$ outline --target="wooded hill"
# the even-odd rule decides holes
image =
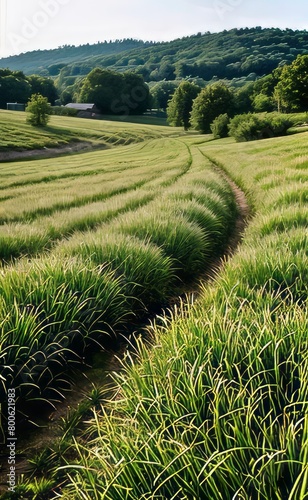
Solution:
[[[130,39],[99,42],[95,44],[86,44],[78,46],[70,45],[66,45],[50,50],[39,50],[23,53],[19,55],[4,58],[0,58],[0,67],[4,68],[8,68],[12,70],[20,70],[27,74],[39,74],[43,76],[57,76],[62,68],[68,64],[85,61],[97,56],[103,57],[107,57],[111,55],[121,53],[135,49],[149,46],[152,42],[144,42],[140,40]]]
[[[60,76],[60,84],[72,84],[75,79],[85,75],[98,66],[120,71],[134,70],[143,75],[146,81],[174,80],[175,78],[198,77],[208,81],[214,77],[232,79],[261,76],[269,73],[278,66],[292,62],[298,54],[308,54],[308,31],[257,27],[236,29],[216,33],[201,33],[169,42],[155,43],[129,39],[98,43],[94,45],[66,46],[53,50],[39,50],[0,60],[0,67],[22,70],[27,74],[34,73],[52,77]]]

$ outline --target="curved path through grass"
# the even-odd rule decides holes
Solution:
[[[127,356],[121,373],[114,376],[118,394],[109,404],[99,407],[80,434],[75,459],[68,459],[65,466],[57,470],[68,479],[68,486],[63,491],[63,498],[78,498],[78,491],[82,491],[84,499],[122,500],[123,496],[130,500],[174,499],[189,500],[203,499],[306,500],[308,479],[308,423],[307,374],[308,358],[307,271],[308,267],[307,242],[307,134],[267,140],[249,144],[235,144],[229,139],[200,146],[201,151],[216,164],[228,172],[244,188],[255,214],[246,230],[242,245],[196,302],[151,328],[152,349],[137,341],[136,358]]]
[[[105,168],[95,166],[102,152],[89,153],[65,160],[62,169],[57,165],[50,169],[51,163],[44,160],[33,163],[14,164],[16,174],[23,172],[21,177],[6,176],[6,169],[1,170],[1,175],[6,178],[6,188],[2,189],[5,195],[11,194],[5,213],[7,218],[11,206],[11,221],[3,219],[2,226],[9,233],[12,243],[16,238],[21,260],[4,269],[4,277],[12,275],[16,281],[25,270],[22,253],[34,254],[33,263],[45,258],[47,248],[52,248],[51,256],[72,255],[72,249],[78,248],[79,242],[87,241],[93,236],[111,231],[131,231],[135,224],[134,220],[139,221],[133,232],[142,226],[141,219],[148,214],[156,219],[156,214],[174,213],[181,217],[184,209],[192,221],[198,219],[198,228],[208,222],[214,223],[215,252],[210,251],[212,243],[206,243],[207,249],[201,260],[186,272],[185,268],[188,255],[184,247],[183,276],[189,276],[189,288],[196,290],[197,280],[210,274],[212,269],[216,268],[222,243],[228,254],[238,240],[248,208],[243,202],[243,196],[234,183],[221,181],[225,176],[216,166],[214,170],[196,146],[187,144],[179,139],[161,139],[134,146],[115,153],[104,152]],[[46,185],[47,192],[53,189],[53,185],[70,186],[72,180],[78,184],[80,178],[83,182],[75,200],[60,204],[54,196],[50,196],[50,208],[45,208],[49,200],[44,199],[45,207],[36,206],[31,212],[24,210],[25,204],[15,204],[23,195],[31,207],[36,196],[32,186],[39,188]],[[23,225],[26,233],[30,235],[47,227],[47,240],[42,239],[32,252],[31,244],[21,253],[20,236]],[[53,412],[51,430],[63,417],[68,405],[79,405],[81,387],[77,385],[68,400]],[[32,442],[22,441],[22,449],[32,449],[54,438],[54,430],[44,431],[30,436]],[[83,379],[82,389],[87,390],[93,381],[98,382],[109,364],[104,358],[105,368],[86,372],[88,379]],[[104,191],[84,197],[84,181],[90,185],[102,175]],[[228,183],[232,185],[233,196],[242,202],[235,204],[230,198],[230,208],[222,202],[224,196],[230,196]],[[203,214],[201,203],[205,203],[209,196],[211,209]],[[227,226],[224,220],[225,213],[233,227],[235,223],[233,212],[236,216],[236,229]],[[130,179],[124,178],[125,185],[116,180],[118,175],[120,180],[127,170],[130,174]],[[106,191],[105,175],[111,177],[111,189]],[[214,216],[215,208],[221,212],[217,223]],[[14,296],[17,301],[14,282],[10,281]],[[182,283],[178,292],[184,293],[186,285]],[[18,464],[23,469],[23,453]],[[169,298],[176,293],[175,289],[168,292]],[[6,255],[12,255],[12,246]],[[25,285],[20,283],[18,288],[23,289]],[[211,233],[207,231],[207,238],[211,238]],[[148,241],[147,231],[143,234]],[[219,240],[222,227],[224,232]],[[139,328],[136,322],[133,329]],[[148,164],[144,167],[145,158]],[[57,216],[59,221],[56,230]],[[159,298],[156,307],[161,303]],[[112,183],[117,183],[114,189]]]
[[[4,267],[1,280],[7,303],[13,305],[11,289],[17,293],[17,313],[11,308],[6,316],[44,332],[35,338],[48,361],[55,355],[45,334],[52,333],[51,317],[68,338],[73,324],[77,331],[84,329],[85,339],[97,340],[96,333],[114,322],[113,335],[129,322],[137,327],[136,319],[174,297],[175,293],[194,288],[205,266],[211,266],[217,253],[228,245],[239,207],[235,200],[243,197],[237,189],[236,195],[220,169],[228,173],[245,190],[255,215],[246,231],[243,243],[192,307],[189,301],[172,319],[164,318],[151,329],[152,350],[136,338],[134,355],[127,353],[121,372],[114,376],[118,395],[105,406],[105,393],[100,387],[93,388],[87,398],[62,421],[62,438],[31,462],[35,480],[24,486],[30,497],[39,492],[48,499],[51,487],[61,491],[60,481],[69,482],[62,492],[62,498],[77,498],[81,490],[85,499],[102,497],[109,500],[132,500],[179,497],[188,500],[199,498],[225,499],[235,497],[263,500],[306,499],[307,465],[307,267],[307,216],[306,135],[295,137],[268,140],[261,143],[236,145],[230,139],[202,145],[197,138],[151,141],[129,149],[123,148],[115,163],[114,153],[103,152],[104,161],[112,163],[106,172],[96,172],[104,189],[113,189],[126,173],[128,182],[146,182],[130,193],[140,193],[142,204],[93,224],[94,203],[80,203],[83,211],[90,207],[90,226],[79,231],[80,215],[75,214],[76,227],[71,220],[69,234],[64,230],[70,211],[78,209],[78,205],[61,205],[56,229],[59,235],[48,250],[43,242],[27,264],[24,258]],[[47,230],[56,218],[59,194],[51,198],[45,215],[39,202],[33,210],[34,197],[30,194],[28,211],[16,210],[13,202],[10,215],[14,224],[21,223],[35,232],[42,228],[35,223],[45,221]],[[72,169],[67,163],[55,191],[79,185],[78,196],[84,200],[84,184],[68,174]],[[97,158],[90,155],[87,167],[90,180]],[[36,355],[31,358],[31,377],[37,377]],[[88,421],[92,411],[94,416],[87,424],[79,426],[85,415]],[[28,171],[29,178],[40,180],[36,173]],[[58,182],[52,174],[48,188]],[[38,298],[45,307],[36,312]],[[93,294],[104,305],[98,309]],[[19,367],[29,373],[29,363]],[[8,197],[2,202],[8,209],[10,202]],[[58,299],[47,303],[46,296]],[[76,196],[65,201],[76,203]],[[69,300],[70,308],[61,307]],[[77,439],[72,447],[72,435]]]

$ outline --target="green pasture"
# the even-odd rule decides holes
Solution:
[[[212,164],[221,167],[243,187],[250,202],[253,216],[244,235],[243,243],[212,284],[204,289],[201,297],[193,306],[185,305],[170,318],[151,328],[152,345],[151,349],[139,340],[137,360],[128,354],[123,363],[123,372],[114,375],[118,397],[93,412],[93,417],[82,430],[75,445],[76,457],[57,470],[68,479],[69,484],[62,494],[62,498],[77,498],[81,490],[85,499],[100,498],[107,500],[173,499],[306,500],[308,496],[308,391],[307,377],[308,359],[307,271],[308,267],[307,158],[307,135],[303,134],[246,144],[235,144],[225,140],[199,145],[199,149]]]
[[[171,136],[168,128],[53,117],[52,129],[67,139],[66,130],[82,139],[86,136],[105,141],[109,133],[125,146],[58,158],[0,164],[0,293],[1,396],[4,401],[7,388],[15,386],[18,406],[26,416],[40,401],[53,405],[67,388],[67,372],[80,369],[85,355],[114,345],[153,310],[197,283],[202,274],[228,245],[238,213],[235,197],[223,172],[245,191],[252,215],[240,246],[211,284],[204,287],[196,303],[177,306],[171,317],[161,317],[149,330],[146,344],[139,338],[134,340],[135,352],[125,354],[121,373],[114,374],[115,397],[106,403],[103,388],[95,387],[82,406],[71,412],[63,425],[63,437],[32,460],[32,476],[17,487],[15,498],[71,498],[118,500],[227,500],[308,500],[308,402],[307,229],[307,137],[305,133],[257,142],[236,144],[231,138],[212,142],[211,136],[184,135]],[[83,412],[87,420],[79,427]]]
[[[162,137],[123,147],[52,159],[4,163],[0,167],[0,256],[2,267],[0,278],[1,299],[0,304],[1,343],[3,368],[1,382],[3,393],[14,383],[19,399],[19,404],[31,412],[31,402],[38,399],[51,402],[59,398],[64,371],[74,366],[91,347],[114,345],[130,324],[181,291],[187,282],[193,282],[214,256],[220,253],[227,240],[237,212],[231,189],[221,175],[213,170],[210,163],[195,146],[189,146],[180,138]]]
[[[26,113],[22,112],[0,110],[0,152],[29,150],[64,146],[75,142],[88,141],[94,144],[105,145],[123,145],[142,141],[146,139],[181,133],[181,129],[174,129],[166,126],[156,125],[152,123],[150,119],[145,121],[145,123],[132,123],[128,121],[114,121],[96,120],[56,116],[51,116],[47,127],[43,128],[36,128],[26,123]]]

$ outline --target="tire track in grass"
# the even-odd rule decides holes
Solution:
[[[211,277],[215,276],[227,259],[232,257],[243,238],[245,230],[252,215],[251,210],[244,192],[231,178],[225,170],[213,160],[213,158],[207,155],[199,147],[197,148],[200,152],[210,163],[214,171],[218,173],[228,184],[232,190],[237,208],[238,214],[236,218],[234,228],[230,237],[226,248],[223,257],[216,260],[213,264],[211,269],[206,274],[207,277]]]

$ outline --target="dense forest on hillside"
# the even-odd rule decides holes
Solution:
[[[268,74],[280,65],[290,63],[300,54],[308,54],[308,31],[257,27],[236,29],[215,33],[206,32],[163,43],[144,42],[132,39],[84,45],[78,47],[66,46],[53,50],[40,50],[0,60],[0,67],[22,70],[27,74],[35,73],[44,76],[56,77],[60,74],[60,85],[71,85],[76,78],[87,75],[94,67],[102,67],[120,71],[133,70],[143,75],[146,81],[173,80],[177,78],[198,77],[208,81],[215,77],[222,79],[245,78],[254,73],[253,77]]]
[[[18,55],[0,59],[0,67],[4,68],[8,68],[12,70],[20,70],[27,74],[40,74],[44,76],[56,76],[64,66],[75,61],[79,62],[87,60],[96,56],[105,57],[138,48],[147,47],[154,42],[144,42],[140,40],[130,39],[99,42],[95,44],[87,44],[78,46],[70,45],[66,45],[50,50],[39,50],[23,53]]]
[[[308,63],[308,32],[276,29],[263,29],[258,27],[229,30],[214,34],[202,33],[165,43],[144,42],[133,39],[99,43],[93,46],[64,47],[51,51],[37,51],[6,60],[20,65],[19,70],[8,68],[0,69],[0,107],[5,109],[8,102],[26,103],[32,94],[38,93],[47,98],[50,103],[59,107],[54,112],[63,112],[61,107],[72,102],[94,103],[100,113],[125,116],[144,113],[147,109],[155,109],[166,114],[170,124],[189,129],[193,102],[199,92],[203,90],[198,113],[194,112],[195,120],[194,127],[203,132],[210,131],[211,122],[220,114],[229,114],[225,121],[238,114],[253,112],[292,111],[307,111],[306,78]],[[199,117],[205,113],[204,106],[207,110],[206,114],[211,120],[201,124]],[[35,74],[27,74],[31,57],[33,57],[32,68]],[[34,70],[34,61],[41,65]],[[209,110],[215,100],[215,109]],[[220,96],[216,101],[215,92]]]

